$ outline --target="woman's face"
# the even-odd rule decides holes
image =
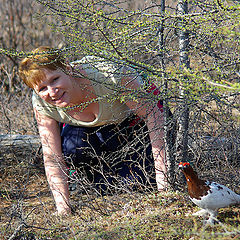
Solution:
[[[65,107],[75,103],[78,100],[76,99],[79,94],[77,94],[77,90],[74,78],[60,70],[53,70],[43,69],[43,70],[45,74],[45,79],[43,79],[40,83],[35,85],[34,88],[35,92],[45,101],[53,105],[60,107]]]

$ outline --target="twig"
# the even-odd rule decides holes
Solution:
[[[24,227],[25,223],[22,222],[15,230],[14,232],[8,240],[13,240],[15,238],[19,231],[21,231],[22,227]]]

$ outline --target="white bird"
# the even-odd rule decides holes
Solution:
[[[218,214],[218,209],[221,208],[227,207],[231,205],[240,204],[240,195],[234,192],[226,186],[219,184],[215,182],[205,181],[198,178],[197,173],[193,169],[188,162],[182,162],[178,165],[184,174],[187,181],[188,191],[190,198],[196,205],[202,209],[194,214],[192,215],[199,216],[209,216],[209,219],[207,220],[207,224],[214,224],[215,221]]]

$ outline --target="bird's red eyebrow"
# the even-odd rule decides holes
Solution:
[[[182,166],[190,165],[190,163],[186,162],[182,164],[184,165]]]

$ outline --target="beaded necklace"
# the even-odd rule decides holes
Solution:
[[[89,104],[96,102],[100,99],[99,98],[95,98],[90,100],[89,101],[78,104],[71,106],[62,107],[63,111],[67,112],[68,111],[74,110],[78,108],[80,109],[77,111],[82,112],[83,112]]]

